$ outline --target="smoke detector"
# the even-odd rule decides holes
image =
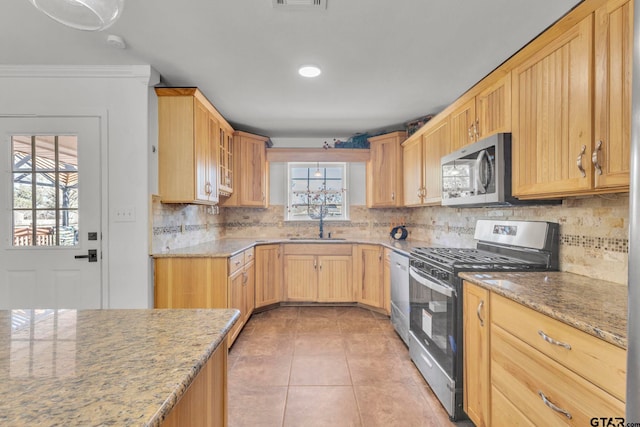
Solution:
[[[272,0],[272,8],[281,8],[301,10],[322,10],[327,8],[326,4],[327,0]]]

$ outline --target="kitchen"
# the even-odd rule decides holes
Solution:
[[[128,141],[157,139],[153,125],[147,126],[146,117],[153,123],[156,103],[145,84],[155,85],[160,78],[154,71],[141,66],[130,69],[103,67],[100,71],[80,68],[72,71],[55,69],[36,70],[25,67],[3,68],[3,81],[6,85],[6,100],[11,103],[2,109],[17,114],[33,110],[35,103],[40,102],[38,93],[50,93],[49,99],[71,99],[71,105],[65,108],[67,115],[85,109],[109,111],[109,147],[104,147],[103,156],[108,159],[110,173],[104,189],[109,194],[110,208],[106,212],[109,233],[102,246],[107,252],[108,266],[104,270],[104,307],[144,307],[153,305],[150,268],[147,253],[183,247],[196,242],[221,238],[259,238],[306,236],[315,235],[317,228],[315,222],[301,227],[282,221],[285,201],[282,186],[274,174],[280,173],[281,184],[284,176],[284,165],[271,164],[271,206],[265,209],[227,208],[220,204],[218,215],[209,213],[205,207],[166,205],[153,201],[149,207],[149,193],[158,194],[155,184],[157,158],[150,146],[131,145]],[[396,217],[404,217],[411,232],[410,239],[426,241],[434,245],[469,247],[474,246],[473,232],[476,220],[483,218],[533,219],[560,222],[562,229],[561,270],[615,282],[624,285],[626,281],[629,216],[628,212],[629,198],[619,194],[567,199],[559,206],[504,208],[450,208],[432,207],[367,209],[364,194],[365,169],[363,161],[351,166],[352,184],[360,183],[360,187],[351,187],[350,221],[325,227],[335,236],[349,238],[382,238],[388,235],[388,226]],[[136,221],[115,221],[111,208],[134,207]],[[272,137],[275,147],[300,146],[300,139],[294,136]],[[307,139],[310,146],[320,148],[323,142],[334,138],[321,136]],[[132,178],[150,185],[131,186],[127,184]],[[39,113],[45,113],[52,108],[40,103]],[[80,90],[76,81],[86,82],[91,77],[91,85],[82,84]],[[470,87],[483,73],[465,86]],[[154,217],[146,222],[147,212]],[[61,77],[70,73],[72,79]],[[220,101],[215,107],[225,107]],[[112,173],[119,170],[127,173]]]

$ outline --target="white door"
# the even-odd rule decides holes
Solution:
[[[0,118],[0,309],[23,308],[102,308],[101,268],[100,171],[100,117],[24,117]]]

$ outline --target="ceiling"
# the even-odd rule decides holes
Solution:
[[[343,137],[358,133],[397,129],[399,124],[441,110],[578,3],[578,0],[328,0],[326,9],[308,11],[273,8],[269,0],[126,0],[123,15],[112,27],[102,32],[84,32],[64,27],[38,11],[26,0],[4,0],[0,17],[0,64],[5,65],[102,65],[151,64],[161,75],[162,83],[168,86],[198,86],[235,128],[273,137]],[[316,80],[297,76],[298,66],[309,63],[318,64],[324,72]],[[108,33],[123,37],[128,47],[122,51],[106,43]]]

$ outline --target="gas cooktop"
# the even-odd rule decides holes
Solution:
[[[526,260],[518,257],[508,256],[474,248],[452,248],[430,247],[420,247],[414,249],[411,254],[413,257],[426,262],[434,262],[450,269],[469,269],[494,270],[529,269],[540,269],[547,266],[538,262]]]

